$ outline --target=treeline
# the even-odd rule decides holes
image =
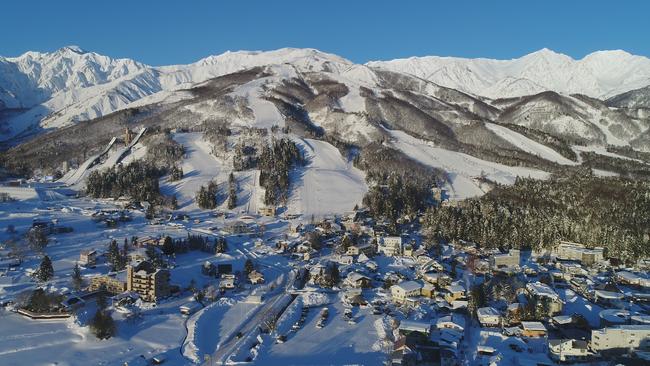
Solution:
[[[304,159],[300,150],[294,142],[287,138],[283,138],[279,140],[273,140],[271,144],[264,147],[261,152],[258,162],[258,167],[260,170],[259,182],[261,186],[265,188],[264,204],[269,205],[274,205],[287,200],[290,181],[289,178],[289,172],[294,166],[304,164]]]
[[[394,221],[407,214],[413,214],[425,210],[432,202],[432,193],[431,189],[446,180],[446,174],[442,171],[423,165],[410,158],[399,151],[380,144],[371,144],[362,150],[361,154],[355,158],[355,165],[359,168],[366,171],[366,180],[370,188],[363,200],[364,205],[368,207],[372,215],[377,218],[383,218]]]
[[[228,121],[224,119],[216,119],[212,120],[207,120],[202,123],[201,127],[203,130],[203,138],[213,146],[212,155],[219,156],[223,152],[228,151],[228,138],[232,133],[229,127]]]
[[[606,248],[606,254],[621,259],[631,259],[650,255],[650,183],[646,181],[637,181],[620,178],[599,178],[592,175],[576,174],[563,178],[554,177],[545,181],[519,177],[513,186],[499,186],[481,198],[470,199],[461,203],[459,207],[443,207],[430,209],[425,216],[425,227],[429,233],[447,240],[461,239],[476,243],[484,247],[505,249],[510,248],[548,248],[563,239]]]
[[[146,140],[145,144],[147,148],[147,152],[146,159],[159,167],[166,167],[175,166],[183,157],[185,153],[184,147],[173,139],[169,133],[163,133],[152,136]]]
[[[112,167],[99,171],[94,171],[90,173],[86,182],[86,193],[90,196],[96,198],[107,198],[111,197],[116,198],[122,196],[128,196],[137,201],[146,201],[153,204],[157,204],[161,201],[161,197],[158,179],[164,174],[164,170],[157,167],[151,162],[137,160],[125,166]]]
[[[613,172],[618,174],[621,176],[636,179],[650,179],[650,165],[630,159],[623,159],[599,154],[592,152],[580,152],[583,162],[583,166]]]
[[[622,146],[608,145],[606,149],[609,152],[635,159],[641,160],[647,163],[650,163],[650,152],[645,152],[636,150],[629,146]]]
[[[546,133],[542,131],[514,124],[503,124],[509,129],[519,133],[533,140],[551,148],[563,156],[573,161],[577,161],[578,158],[576,152],[571,147],[572,144],[576,145],[576,141],[572,141]]]

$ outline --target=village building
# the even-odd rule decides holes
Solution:
[[[120,280],[115,276],[105,275],[100,276],[95,276],[90,278],[90,283],[87,290],[91,292],[94,291],[98,291],[102,289],[111,294],[116,295],[124,292],[127,290],[127,286],[126,282]]]
[[[80,253],[79,263],[83,266],[92,266],[96,264],[97,258],[97,251],[95,250],[82,250]]]
[[[451,278],[447,275],[445,273],[437,272],[428,272],[421,275],[422,279],[427,282],[436,285],[442,286],[450,282]]]
[[[171,288],[169,283],[170,279],[170,274],[168,270],[155,268],[151,262],[147,261],[143,261],[134,265],[127,266],[127,290],[135,292],[139,294],[144,301],[155,302],[159,299],[169,296],[171,292]]]
[[[602,328],[621,325],[628,324],[630,321],[631,315],[629,311],[622,309],[603,309],[599,314],[600,325]]]
[[[374,247],[371,243],[367,242],[366,242],[358,244],[354,245],[353,245],[347,248],[346,255],[355,256],[359,255],[363,253],[367,256],[372,256],[374,253]]]
[[[134,244],[135,247],[143,248],[149,246],[157,246],[159,242],[160,238],[149,236],[144,236],[146,237],[137,238]]]
[[[586,265],[590,265],[604,261],[604,249],[601,247],[596,247],[592,249],[587,248],[584,244],[574,243],[573,242],[561,241],[558,245],[553,248],[552,253],[557,259],[578,261]]]
[[[588,347],[588,342],[583,340],[567,339],[553,339],[548,341],[548,348],[550,357],[555,361],[566,362],[585,361],[591,354]]]
[[[219,285],[220,290],[221,289],[234,289],[235,287],[235,275],[233,274],[222,274],[221,277]]]
[[[378,252],[390,257],[394,256],[398,256],[402,254],[402,238],[399,236],[386,236],[384,237],[377,237]]]
[[[635,273],[627,271],[620,271],[616,273],[615,277],[618,282],[629,285],[645,287],[650,287],[650,279],[639,275]]]
[[[434,298],[436,293],[435,290],[435,286],[430,283],[424,283],[421,290],[421,295],[428,298]]]
[[[261,207],[258,209],[258,213],[263,216],[272,217],[276,215],[276,207],[274,206],[264,206],[266,207]]]
[[[484,327],[498,327],[501,323],[501,316],[499,312],[495,309],[491,307],[484,307],[483,308],[479,308],[476,312],[479,323]]]
[[[354,259],[352,256],[346,255],[342,255],[337,257],[337,262],[342,265],[350,265],[354,263]]]
[[[521,324],[522,330],[521,334],[525,337],[543,337],[547,335],[547,330],[545,326],[541,322],[535,321],[522,321]]]
[[[458,284],[454,284],[449,286],[445,288],[446,292],[444,297],[447,302],[451,304],[453,302],[457,300],[463,299],[465,296],[465,289],[462,285]]]
[[[621,325],[616,327],[609,327],[592,331],[591,336],[591,348],[595,351],[599,352],[604,351],[625,350],[650,347],[650,325]]]
[[[436,322],[436,328],[440,330],[446,329],[450,329],[455,330],[460,332],[464,332],[466,324],[464,317],[456,313],[451,313],[453,314],[440,317]]]
[[[229,233],[234,235],[245,234],[250,232],[248,225],[244,222],[244,221],[238,220],[227,223],[225,226],[225,231]]]
[[[368,277],[363,275],[356,272],[352,272],[347,275],[347,276],[344,282],[347,285],[354,288],[365,288],[370,287],[371,281]]]
[[[403,256],[408,257],[413,257],[414,249],[412,245],[410,244],[405,244],[403,248]]]
[[[490,267],[494,269],[502,268],[506,267],[507,268],[519,266],[520,262],[520,251],[516,249],[510,249],[508,253],[503,253],[494,255],[490,257]]]
[[[532,282],[526,284],[526,290],[529,296],[539,300],[543,298],[544,300],[548,301],[549,316],[556,314],[561,312],[563,307],[563,302],[558,294],[551,288],[547,285],[543,283],[539,282]]]
[[[248,278],[252,285],[253,284],[263,284],[265,281],[263,274],[255,270],[253,270],[248,274]]]
[[[421,292],[422,285],[415,281],[405,281],[398,284],[391,286],[391,293],[393,301],[399,304],[402,304],[406,302],[407,298],[412,297],[420,296]]]

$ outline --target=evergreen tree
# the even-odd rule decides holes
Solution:
[[[166,236],[164,239],[163,243],[162,250],[165,255],[170,255],[174,254],[175,250],[172,239],[170,236]]]
[[[76,291],[78,291],[82,288],[83,284],[83,279],[81,273],[80,267],[76,262],[75,264],[71,278],[72,286]]]
[[[106,309],[108,305],[107,300],[105,288],[101,290],[103,291],[99,291],[97,295],[96,302],[98,309],[102,311]]]
[[[251,273],[254,269],[254,264],[251,259],[247,259],[244,266],[244,270],[246,274],[247,275]]]
[[[196,191],[195,200],[198,206],[203,209],[213,209],[217,207],[217,202],[218,186],[216,182],[212,181],[206,187],[202,185],[197,193]]]
[[[90,328],[93,333],[99,339],[107,339],[115,335],[116,331],[116,327],[113,319],[109,312],[104,310],[98,309],[93,317],[90,322]]]
[[[112,240],[109,246],[107,254],[107,260],[111,265],[112,271],[118,271],[123,270],[126,266],[126,259],[123,255],[119,248],[116,240]]]
[[[237,190],[237,186],[235,178],[233,173],[231,172],[229,176],[229,186],[228,205],[228,209],[233,209],[236,207],[237,203],[237,196],[236,192]]]
[[[29,230],[27,234],[27,238],[29,246],[34,250],[40,252],[44,250],[48,243],[47,233],[45,228],[39,227],[34,227]]]
[[[173,181],[177,181],[183,178],[183,172],[182,168],[179,167],[175,165],[170,168],[170,180]]]
[[[49,256],[45,255],[42,260],[38,269],[34,274],[35,279],[40,282],[46,282],[53,278],[54,272],[51,260],[50,260]]]
[[[217,238],[215,240],[216,253],[223,253],[227,252],[228,248],[225,238],[221,237]]]
[[[149,220],[154,219],[156,213],[155,208],[156,207],[152,204],[149,204],[149,205],[146,210],[145,215],[145,217]]]

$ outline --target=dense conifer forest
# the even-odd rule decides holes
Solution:
[[[484,247],[545,249],[561,240],[567,240],[605,248],[605,255],[626,260],[650,255],[650,182],[620,178],[602,178],[587,174],[576,173],[563,178],[555,177],[545,181],[530,179],[518,179],[513,186],[498,186],[483,197],[466,200],[457,207],[443,207],[430,209],[425,216],[425,226],[432,234],[448,240],[460,239],[474,242]]]

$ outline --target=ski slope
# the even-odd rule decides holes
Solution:
[[[122,161],[131,151],[131,150],[139,141],[142,136],[146,131],[146,128],[142,128],[137,135],[133,139],[130,144],[119,150],[116,154],[112,154],[106,161],[103,165],[105,167],[111,167],[116,165]]]
[[[577,165],[578,163],[568,159],[549,147],[530,139],[525,136],[507,128],[506,127],[491,123],[485,123],[486,127],[500,137],[509,142],[516,147],[524,151],[550,161],[564,165]]]
[[[167,181],[167,177],[161,178],[160,186],[163,194],[168,195],[176,194],[178,202],[179,209],[188,210],[199,210],[198,206],[194,202],[195,193],[199,190],[202,185],[205,186],[212,180],[216,178],[218,182],[223,182],[227,177],[224,171],[223,163],[210,154],[211,146],[207,142],[203,140],[201,133],[178,133],[173,136],[175,141],[184,146],[186,154],[181,165],[184,175],[181,180],[174,182]]]
[[[116,141],[116,137],[113,137],[109,143],[104,150],[98,154],[94,155],[89,158],[80,166],[76,170],[72,170],[62,177],[59,181],[67,185],[73,185],[77,183],[82,179],[85,174],[87,170],[97,163],[104,155],[108,153],[113,146]]]
[[[294,173],[291,178],[293,187],[289,199],[288,212],[292,214],[302,214],[304,219],[313,216],[319,217],[349,211],[357,204],[361,203],[363,197],[368,190],[365,180],[364,174],[353,166],[351,161],[343,157],[337,148],[326,142],[318,140],[297,138],[293,140],[301,147],[306,158],[309,162],[307,166]]]
[[[549,178],[549,173],[535,169],[520,167],[514,167],[487,161],[462,153],[452,151],[437,147],[430,143],[413,137],[401,131],[387,131],[391,134],[393,146],[417,161],[430,166],[441,169],[447,172],[448,180],[448,188],[450,192],[450,198],[455,200],[478,196],[487,193],[476,179],[482,175],[495,182],[503,184],[513,184],[517,176],[544,179]]]

